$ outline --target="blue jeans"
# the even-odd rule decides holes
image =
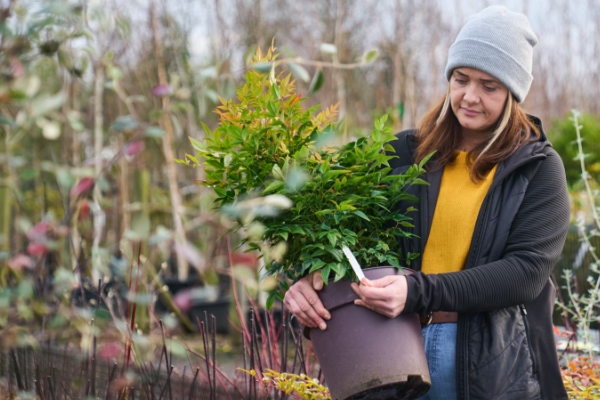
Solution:
[[[417,400],[457,400],[456,377],[456,349],[457,327],[457,323],[443,323],[441,324],[432,324],[422,328],[422,333],[431,380],[432,385],[430,390]]]

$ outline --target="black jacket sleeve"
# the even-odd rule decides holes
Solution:
[[[403,313],[417,313],[425,315],[432,311],[479,312],[502,308],[524,303],[534,299],[539,295],[547,281],[564,245],[569,222],[570,209],[564,167],[557,153],[552,150],[541,164],[537,172],[530,181],[521,205],[514,218],[503,256],[499,260],[461,271],[436,275],[417,272],[407,277],[408,285],[408,298]]]

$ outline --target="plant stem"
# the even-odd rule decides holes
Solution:
[[[162,118],[161,123],[166,132],[163,138],[163,151],[167,168],[172,209],[172,213],[175,233],[175,242],[183,244],[186,240],[186,236],[181,216],[181,211],[183,210],[181,194],[178,185],[178,179],[177,168],[175,160],[175,153],[173,148],[174,136],[170,110],[170,101],[168,96],[162,96]],[[150,8],[150,18],[152,27],[159,80],[159,84],[167,84],[167,75],[163,57],[163,50],[159,32],[158,20],[153,5]],[[189,265],[183,256],[177,255],[178,271],[178,277],[181,281],[187,279],[189,271]]]

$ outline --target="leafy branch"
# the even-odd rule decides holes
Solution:
[[[591,352],[591,339],[590,324],[598,319],[596,314],[598,305],[600,301],[600,259],[597,254],[595,249],[590,240],[591,236],[597,236],[600,228],[600,221],[596,204],[597,193],[593,191],[590,182],[591,178],[586,169],[585,159],[586,157],[583,150],[581,131],[582,127],[579,122],[580,114],[577,110],[573,110],[571,119],[575,128],[577,148],[578,153],[576,157],[580,164],[582,180],[585,186],[585,193],[588,201],[595,227],[588,235],[585,218],[578,218],[578,228],[581,234],[581,238],[593,260],[589,268],[597,277],[588,276],[587,280],[591,287],[586,294],[581,294],[576,290],[574,291],[571,283],[574,279],[572,271],[568,270],[564,271],[563,276],[566,282],[566,287],[570,303],[568,306],[561,302],[557,302],[558,306],[562,309],[563,313],[571,316],[579,323],[583,333],[583,338],[584,344],[588,351]]]
[[[404,174],[390,175],[389,161],[396,157],[390,144],[396,138],[385,124],[387,116],[378,119],[371,134],[340,146],[337,125],[333,123],[338,111],[334,105],[317,114],[318,106],[304,110],[301,105],[303,98],[297,93],[291,75],[284,71],[276,74],[276,56],[272,47],[264,57],[258,50],[253,64],[268,64],[272,67],[265,73],[253,68],[246,73],[246,83],[237,90],[237,100],[223,100],[215,111],[220,117],[221,125],[212,132],[205,125],[206,137],[204,143],[191,139],[197,155],[188,155],[179,162],[193,166],[205,165],[206,179],[200,183],[212,188],[217,196],[215,204],[239,223],[237,227],[245,232],[244,242],[251,249],[259,250],[264,257],[266,274],[280,277],[278,287],[271,292],[267,306],[277,297],[281,298],[291,282],[311,272],[319,271],[325,280],[356,279],[341,250],[344,245],[351,248],[363,266],[393,265],[400,268],[402,259],[407,266],[416,255],[403,255],[396,251],[398,240],[411,235],[411,218],[395,206],[403,200],[418,200],[403,189],[409,184],[426,184],[418,177],[424,172],[423,165],[412,165]],[[289,205],[279,199],[290,199]]]

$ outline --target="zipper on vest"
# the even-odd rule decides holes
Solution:
[[[457,335],[458,340],[457,349],[457,371],[459,371],[460,364],[462,364],[462,375],[459,380],[457,376],[457,391],[458,397],[462,400],[470,400],[469,381],[469,370],[468,349],[469,343],[468,339],[470,319],[468,314],[459,316]],[[490,199],[489,190],[482,203],[475,227],[469,251],[465,265],[465,269],[473,268],[480,255],[482,237],[487,228],[487,224],[489,217]]]
[[[519,305],[522,312],[525,329],[526,337],[528,344],[528,346],[532,363],[532,372],[534,375],[537,374],[537,367],[536,356],[534,350],[528,322],[527,310],[523,304]]]

